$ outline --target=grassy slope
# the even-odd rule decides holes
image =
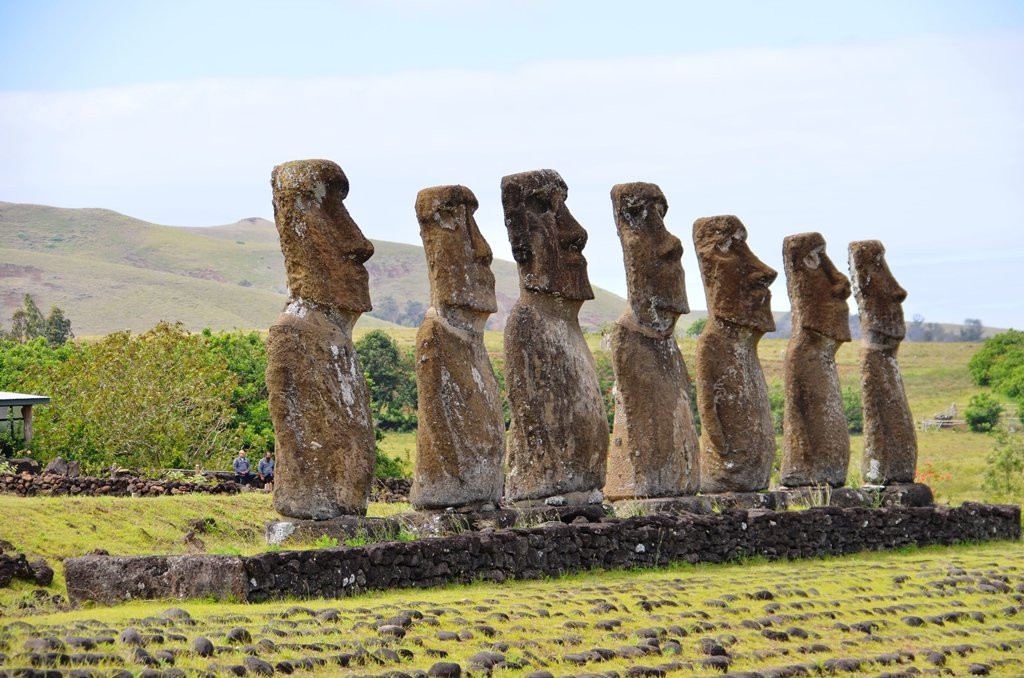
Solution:
[[[81,337],[122,329],[147,330],[158,320],[181,321],[190,329],[256,329],[268,327],[284,303],[286,288],[283,261],[274,224],[262,219],[246,219],[234,224],[205,228],[186,228],[156,225],[103,209],[70,209],[0,202],[0,277],[6,280],[0,296],[0,318],[8,319],[27,292],[46,310],[53,304],[63,308]],[[429,287],[422,247],[375,240],[375,255],[367,264],[372,298],[378,302],[389,295],[402,307],[412,299],[429,306]],[[498,260],[493,263],[499,309],[493,321],[499,328],[518,295],[518,277],[514,263]],[[584,305],[580,318],[585,325],[598,327],[615,319],[622,311],[624,299],[596,288],[596,299]],[[363,322],[367,328],[391,324],[367,317]]]

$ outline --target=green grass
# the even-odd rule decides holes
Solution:
[[[559,676],[588,671],[625,671],[634,666],[655,666],[677,661],[676,675],[720,676],[720,670],[700,666],[709,657],[701,642],[717,643],[731,656],[731,671],[748,671],[802,664],[819,669],[832,658],[858,658],[862,666],[843,675],[876,676],[884,671],[933,670],[927,654],[940,653],[950,675],[966,675],[971,663],[988,663],[994,675],[1021,675],[1021,651],[1013,589],[1024,584],[1024,551],[1019,544],[999,543],[968,547],[909,549],[901,553],[870,553],[796,563],[755,561],[725,565],[675,565],[657,570],[592,573],[502,585],[482,583],[416,591],[372,592],[353,599],[255,604],[199,602],[173,603],[186,609],[193,621],[179,625],[158,621],[169,602],[140,602],[31,617],[31,626],[8,625],[10,653],[18,652],[28,636],[116,635],[130,625],[147,634],[162,630],[163,640],[150,639],[148,649],[187,650],[192,639],[202,634],[224,649],[208,660],[184,651],[177,654],[175,666],[186,670],[242,662],[246,652],[238,645],[228,647],[224,635],[232,626],[248,629],[261,657],[273,663],[284,660],[388,649],[407,654],[397,661],[382,656],[382,665],[338,667],[330,663],[305,675],[351,675],[355,673],[428,670],[442,650],[466,672],[475,653],[495,650],[520,667],[497,669],[494,676],[519,676],[541,668]],[[402,640],[382,636],[370,625],[410,610],[425,617],[413,620]],[[131,665],[131,649],[114,641],[96,650],[114,657],[101,667]],[[616,654],[607,661],[574,664],[569,655],[607,648]],[[646,634],[658,635],[658,650],[630,659],[623,651],[643,647]],[[1008,590],[984,591],[982,585],[1006,582]],[[329,609],[336,615],[332,620],[314,618],[313,613]],[[761,630],[786,633],[786,638],[768,639]],[[617,620],[615,628],[599,628],[598,622]],[[451,633],[465,633],[461,640],[443,639]],[[920,618],[922,624],[910,626],[908,617]],[[852,626],[871,623],[870,632]]]

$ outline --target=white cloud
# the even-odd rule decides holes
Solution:
[[[687,242],[694,217],[733,212],[746,221],[754,251],[779,269],[782,237],[804,230],[821,230],[837,263],[844,262],[847,241],[880,237],[888,246],[890,265],[910,294],[907,310],[937,321],[979,317],[991,324],[1020,324],[1018,307],[993,302],[990,313],[978,284],[992,284],[991,276],[958,279],[955,265],[918,265],[954,253],[978,257],[1019,244],[1024,218],[1024,79],[1014,64],[1024,63],[1024,34],[1009,33],[956,39],[936,37],[865,46],[733,51],[681,57],[534,64],[510,70],[409,72],[377,77],[312,80],[214,80],[59,93],[0,93],[0,200],[108,207],[151,221],[188,225],[222,223],[270,213],[269,172],[275,163],[302,157],[327,157],[340,163],[353,183],[348,207],[369,237],[418,243],[412,205],[417,189],[441,183],[464,183],[476,192],[481,204],[478,218],[497,255],[509,259],[498,190],[501,175],[541,167],[557,168],[570,186],[569,206],[591,234],[587,251],[594,283],[624,293],[621,257],[611,218],[608,191],[613,183],[643,179],[661,184],[670,202],[668,225]],[[702,306],[696,263],[689,244],[685,260],[693,305]],[[1015,257],[994,262],[988,273],[1018,271],[1022,261]],[[786,308],[784,280],[775,283],[776,308]]]

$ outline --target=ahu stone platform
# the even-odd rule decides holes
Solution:
[[[959,507],[817,508],[796,511],[744,510],[728,509],[716,514],[653,515],[585,523],[551,522],[536,528],[489,530],[405,542],[393,541],[358,547],[269,552],[253,556],[86,556],[64,560],[69,600],[113,604],[133,599],[216,597],[252,602],[288,598],[337,598],[379,589],[428,587],[482,580],[534,579],[596,569],[661,566],[676,562],[727,562],[758,556],[770,559],[797,559],[917,546],[1021,539],[1020,506],[966,503]]]

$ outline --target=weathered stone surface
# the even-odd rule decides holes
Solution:
[[[764,492],[731,492],[703,495],[710,501],[713,508],[719,510],[735,509],[748,510],[785,510],[788,505],[788,498],[787,493],[780,491],[766,491]]]
[[[705,496],[678,496],[674,497],[636,499],[626,499],[614,502],[614,509],[617,515],[621,516],[658,514],[679,515],[684,513],[709,514],[713,512],[713,503],[711,497]]]
[[[509,471],[505,499],[514,502],[564,497],[566,501],[600,503],[605,479],[608,442],[608,424],[593,362],[578,322],[578,313],[583,301],[593,297],[582,252],[588,235],[564,205],[568,187],[554,170],[540,170],[503,177],[501,187],[506,226],[519,272],[521,293],[508,318],[505,330],[506,384],[512,419],[508,439]]]
[[[42,473],[72,477],[76,477],[80,476],[80,463],[77,461],[67,461],[58,456],[49,462]]]
[[[854,294],[858,302],[862,339],[860,354],[860,368],[864,431],[864,447],[861,470],[864,483],[873,484],[912,483],[916,472],[917,446],[915,426],[908,404],[897,358],[899,346],[906,332],[902,306],[907,294],[895,280],[886,263],[883,243],[874,240],[852,242],[849,246],[850,268]]]
[[[747,231],[736,216],[717,216],[699,219],[694,223],[693,236],[709,310],[708,322],[698,341],[696,356],[698,406],[701,419],[700,458],[701,491],[709,493],[758,491],[767,487],[774,457],[775,441],[765,378],[757,354],[757,345],[763,334],[776,329],[771,310],[769,286],[778,274],[758,259],[746,245]]]
[[[88,600],[109,605],[132,599],[178,598],[183,599],[213,596],[222,599],[247,600],[248,582],[242,558],[232,556],[189,555],[185,556],[96,556],[92,555],[66,559],[63,564],[69,599],[74,603]]]
[[[698,442],[691,408],[689,375],[674,335],[678,315],[689,312],[681,263],[682,243],[664,227],[664,217],[668,207],[664,194],[657,185],[640,182],[613,186],[611,193],[616,226],[623,249],[629,299],[629,304],[611,332],[611,349],[615,381],[615,415],[604,494],[611,500],[642,497],[664,497],[693,494],[699,489]]]
[[[370,518],[362,516],[351,516],[345,515],[325,520],[295,520],[273,521],[266,526],[265,533],[266,540],[269,545],[279,545],[290,542],[311,542],[323,537],[327,537],[337,540],[340,545],[351,538],[364,538],[371,541],[377,541],[396,538],[402,527],[400,520],[389,518]]]
[[[473,506],[496,507],[502,495],[505,434],[500,392],[484,343],[483,330],[488,317],[496,310],[491,250],[479,231],[473,215],[479,205],[471,190],[462,186],[443,186],[421,190],[417,197],[416,210],[428,265],[432,303],[416,336],[416,372],[418,395],[417,457],[410,499],[416,509]]]
[[[370,309],[367,272],[362,264],[373,254],[372,244],[364,237],[342,203],[348,192],[348,181],[339,166],[327,160],[292,161],[274,168],[272,175],[275,218],[285,258],[290,294],[289,303],[269,331],[267,379],[269,408],[275,431],[277,458],[274,505],[280,513],[294,518],[325,519],[344,514],[364,514],[375,462],[375,444],[367,389],[351,339],[352,328],[362,311]]]
[[[850,452],[850,441],[835,355],[841,343],[850,341],[848,298],[850,294],[850,282],[834,265],[825,252],[825,239],[818,233],[804,233],[784,238],[783,259],[792,311],[792,333],[787,350],[784,367],[785,404],[783,449],[780,478],[782,485],[790,487],[820,485],[843,486],[846,482]]]

